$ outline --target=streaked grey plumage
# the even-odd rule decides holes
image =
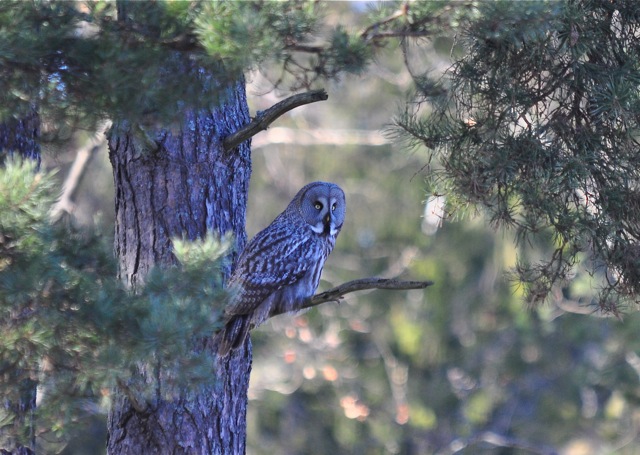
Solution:
[[[239,257],[235,270],[229,280],[228,286],[235,295],[233,300],[225,310],[226,323],[219,336],[218,354],[224,355],[242,345],[250,329],[257,326],[273,315],[299,309],[301,304],[315,293],[326,258],[332,250],[345,218],[345,194],[339,187],[333,183],[315,182],[307,185],[299,191],[284,211],[266,228],[257,234],[248,244]]]

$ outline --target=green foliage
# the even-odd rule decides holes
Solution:
[[[421,233],[419,217],[425,197],[417,170],[424,164],[421,155],[402,156],[390,147],[332,146],[307,150],[279,145],[254,155],[252,194],[259,195],[249,215],[267,223],[283,206],[274,206],[259,214],[271,197],[280,205],[295,182],[325,179],[340,181],[349,196],[349,218],[323,273],[324,287],[365,275],[404,273],[437,282],[426,291],[359,293],[295,317],[279,317],[252,333],[255,351],[249,409],[249,448],[253,453],[437,453],[459,448],[470,453],[495,453],[481,435],[505,436],[503,453],[550,444],[569,454],[571,442],[588,443],[594,453],[632,453],[637,437],[638,371],[637,313],[621,320],[566,313],[589,301],[600,276],[575,267],[572,286],[554,294],[550,304],[526,311],[520,303],[522,291],[502,279],[501,270],[517,263],[511,233],[485,228],[477,218]],[[298,88],[353,61],[354,71],[385,44],[383,36],[436,36],[459,20],[466,25],[456,37],[472,51],[453,66],[451,86],[424,76],[416,80],[421,95],[402,123],[419,143],[438,148],[434,192],[444,191],[453,207],[484,206],[496,225],[513,225],[504,208],[516,222],[522,264],[574,258],[594,261],[586,230],[577,229],[587,218],[611,247],[634,226],[632,217],[616,221],[609,209],[635,211],[629,190],[635,186],[635,144],[628,139],[635,121],[637,58],[616,67],[613,60],[635,50],[635,41],[616,46],[637,18],[634,2],[477,2],[419,2],[383,2],[368,18],[376,26],[356,35],[348,27],[324,26],[310,12],[318,2],[123,3],[129,22],[116,25],[113,2],[89,3],[84,18],[96,17],[98,35],[115,39],[114,58],[131,65],[129,73],[104,63],[106,93],[123,106],[100,104],[103,92],[90,92],[81,104],[53,78],[40,106],[66,115],[103,106],[105,114],[137,115],[141,106],[159,107],[164,83],[153,84],[152,71],[137,67],[133,52],[165,58],[167,48],[203,64],[210,58],[226,70],[272,62],[280,86],[288,70]],[[177,386],[211,380],[211,360],[191,348],[215,329],[226,295],[218,290],[226,241],[174,242],[174,252],[182,267],[152,271],[134,296],[113,279],[117,271],[103,237],[64,226],[51,226],[46,213],[54,195],[51,180],[30,170],[19,175],[10,161],[0,196],[0,365],[1,393],[15,404],[36,382],[43,393],[37,425],[50,433],[67,431],[69,421],[101,407],[118,384],[143,406],[152,405],[157,393],[169,398]],[[287,120],[338,128],[381,128],[400,89],[368,72],[368,79],[331,88],[342,110],[320,106]],[[42,19],[30,2],[0,10],[11,16],[0,32],[29,46],[27,29]],[[177,63],[169,103],[199,89]],[[1,76],[19,89],[35,81],[18,65]],[[394,58],[418,66],[404,40]],[[246,46],[224,43],[221,27],[229,27]],[[77,11],[49,1],[44,8],[60,8],[58,20]],[[2,59],[19,57],[14,44],[1,49]],[[248,14],[256,11],[272,14],[274,26]],[[536,269],[520,267],[526,279],[541,282]],[[221,18],[203,16],[218,7],[232,12]],[[621,260],[633,262],[635,249],[619,250]],[[577,231],[580,251],[563,242]],[[11,426],[16,417],[0,414],[0,425]],[[563,99],[580,101],[562,115]],[[547,289],[556,279],[552,268],[542,286]],[[295,42],[284,46],[274,37],[292,36]],[[25,59],[43,43],[24,48]],[[132,379],[141,369],[148,383]],[[538,102],[536,83],[547,90]],[[341,3],[340,20],[351,8]],[[212,42],[206,53],[197,43]],[[22,38],[13,23],[24,24]],[[16,90],[14,101],[27,99]],[[242,63],[234,66],[234,51]]]
[[[364,71],[366,64],[372,53],[366,42],[358,37],[350,35],[342,28],[338,26],[333,32],[330,38],[330,45],[326,53],[326,59],[319,67],[325,68],[323,71],[326,77],[334,77],[342,72],[359,73]]]
[[[483,216],[458,216],[457,222],[444,222],[439,229],[420,231],[420,214],[428,215],[422,175],[428,175],[422,153],[404,154],[394,147],[272,145],[254,154],[249,220],[258,220],[248,231],[255,232],[276,214],[295,185],[281,180],[297,182],[327,179],[341,183],[348,197],[348,218],[323,273],[322,290],[357,277],[403,271],[403,276],[434,280],[436,284],[424,291],[353,293],[339,304],[326,304],[302,315],[277,317],[253,332],[254,354],[248,423],[249,451],[256,454],[381,453],[421,454],[438,453],[590,453],[635,454],[638,446],[635,421],[638,410],[637,312],[623,318],[600,318],[580,303],[591,300],[598,290],[597,280],[580,267],[565,295],[557,291],[548,304],[531,308],[522,307],[524,290],[506,280],[504,274],[525,251],[514,246],[514,232],[488,227]],[[295,118],[285,120],[304,128],[317,122],[328,128],[381,128],[401,94],[388,81],[386,70],[391,67],[399,78],[405,74],[392,65],[404,57],[395,49],[386,49],[380,75],[372,67],[365,80],[340,84],[330,92],[341,101],[339,107],[319,105]],[[548,255],[552,234],[533,236],[526,252],[530,261]],[[424,77],[422,86],[432,94],[446,94],[443,85]],[[439,117],[414,117],[429,127]],[[375,17],[378,22],[397,10],[392,7]],[[411,2],[410,7],[432,4],[437,2]],[[457,200],[473,211],[467,200],[460,196]],[[429,112],[430,106],[423,102],[421,112]],[[456,196],[447,191],[447,202]]]
[[[8,88],[0,93],[0,120],[22,116],[37,104],[42,117],[58,128],[81,125],[91,129],[101,118],[126,119],[130,122],[150,125],[171,123],[184,110],[210,107],[224,100],[226,87],[241,78],[243,73],[267,62],[277,62],[283,74],[273,83],[279,87],[287,74],[293,89],[307,88],[317,80],[336,77],[340,72],[361,72],[371,55],[365,44],[338,29],[326,33],[322,30],[320,5],[310,1],[282,2],[264,1],[230,2],[162,2],[105,1],[78,3],[62,1],[42,2],[7,1],[0,4],[0,39],[4,43],[0,52],[0,85]]]
[[[448,35],[457,27],[462,19],[475,15],[474,10],[477,2],[471,1],[459,1],[453,2],[442,0],[423,2],[408,2],[400,0],[371,3],[370,8],[366,23],[375,25],[367,28],[365,34],[368,39],[381,39],[390,36],[405,37],[426,37],[431,39],[435,37]]]
[[[41,396],[37,411],[39,426],[57,434],[65,431],[67,422],[96,407],[115,386],[123,386],[141,402],[150,401],[158,394],[170,398],[177,387],[195,387],[215,377],[214,359],[202,349],[194,349],[215,333],[226,297],[222,289],[222,266],[229,242],[219,242],[211,238],[195,242],[175,241],[175,252],[182,265],[163,270],[153,270],[135,294],[125,289],[116,279],[116,266],[110,250],[100,233],[81,231],[69,225],[52,225],[48,212],[55,195],[55,186],[51,174],[36,173],[34,163],[8,160],[0,171],[0,329],[3,335],[0,341],[0,391],[9,403],[18,403],[22,399],[20,384],[36,383]],[[155,373],[142,380],[132,373],[140,369]],[[5,425],[13,424],[14,417],[5,415]]]
[[[205,50],[211,55],[223,62],[227,68],[235,68],[239,70],[256,67],[269,57],[274,60],[284,58],[286,47],[292,43],[304,42],[312,32],[319,18],[317,8],[312,2],[211,2],[205,3],[201,14],[196,22],[196,31]]]
[[[206,4],[197,22],[196,31],[203,46],[209,54],[223,62],[227,67],[242,70],[249,68],[263,70],[265,65],[271,65],[278,74],[272,81],[277,88],[285,84],[292,90],[311,87],[317,81],[335,78],[342,73],[361,73],[372,58],[372,48],[360,37],[349,33],[339,26],[330,27],[322,20],[326,9],[322,3],[306,1],[283,2],[267,1],[263,2],[213,2]]]
[[[81,4],[70,2],[34,2],[10,1],[0,4],[0,33],[4,43],[0,64],[3,69],[0,82],[9,89],[2,93],[2,120],[29,110],[29,105],[38,104],[42,117],[54,120],[57,125],[82,123],[91,125],[100,118],[127,118],[133,121],[171,120],[180,106],[201,106],[203,102],[214,103],[220,99],[220,89],[239,75],[221,71],[204,53],[189,54],[189,35],[194,18],[193,4],[190,8],[145,2],[124,2],[118,17],[114,2],[100,2]],[[198,66],[209,68],[216,77],[216,87],[197,73]],[[177,84],[180,79],[186,84]]]
[[[13,251],[18,251],[32,247],[42,247],[38,232],[42,229],[46,214],[46,208],[52,204],[54,199],[52,174],[46,175],[34,172],[36,165],[34,161],[26,161],[22,164],[20,161],[8,160],[4,163],[5,169],[0,175],[0,187],[2,191],[0,195],[0,211],[3,215],[0,219],[0,232],[2,232],[2,257],[3,267],[10,264]]]
[[[572,278],[578,260],[598,279],[601,292],[594,302],[606,311],[617,311],[621,302],[640,299],[640,263],[637,245],[640,235],[639,177],[640,157],[637,133],[640,123],[639,42],[635,33],[640,25],[640,5],[634,1],[617,2],[588,0],[571,2],[484,2],[479,5],[479,19],[466,22],[461,34],[468,53],[454,62],[443,82],[420,85],[416,102],[398,122],[415,143],[430,147],[442,166],[433,175],[434,192],[446,193],[459,206],[481,206],[494,225],[514,228],[523,251],[515,272],[525,285],[529,302],[545,301],[554,287]],[[538,238],[547,243],[547,253],[538,259],[527,246]],[[426,100],[432,102],[432,111],[424,118],[419,109]]]
[[[0,84],[8,89],[0,93],[0,120],[22,116],[37,104],[42,118],[61,129],[80,125],[91,129],[101,118],[126,119],[130,122],[148,125],[169,124],[186,108],[206,108],[224,100],[226,88],[248,71],[271,65],[270,78],[275,87],[298,90],[345,73],[361,74],[386,39],[407,36],[436,36],[458,19],[459,11],[466,11],[470,3],[457,8],[449,8],[447,2],[420,2],[407,9],[401,2],[389,2],[371,15],[373,21],[389,12],[394,20],[381,19],[375,27],[356,33],[339,24],[328,24],[324,13],[329,9],[324,3],[312,1],[172,2],[101,1],[84,3],[62,1],[40,2],[9,1],[0,3],[0,39],[4,43],[0,53]]]

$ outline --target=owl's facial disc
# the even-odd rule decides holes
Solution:
[[[316,182],[307,186],[299,194],[300,204],[298,208],[303,219],[307,222],[310,229],[316,234],[326,236],[336,236],[339,232],[342,226],[344,219],[344,194],[340,188],[335,185],[322,182]]]
[[[334,225],[334,220],[332,214],[333,210],[335,210],[335,202],[331,203],[328,202],[326,197],[320,195],[312,204],[315,214],[314,218],[316,221],[312,225],[310,222],[310,227],[315,233],[327,235],[336,233],[337,231]]]
[[[331,211],[329,210],[327,202],[325,197],[318,197],[312,204],[316,214],[314,217],[317,221],[313,224],[310,224],[311,229],[318,234],[327,234],[330,232],[331,218]]]
[[[314,225],[310,225],[312,231],[318,234],[322,234],[323,233],[325,229],[323,224],[322,223],[318,223]]]

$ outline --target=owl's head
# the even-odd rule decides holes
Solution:
[[[294,210],[310,227],[314,233],[334,236],[338,234],[344,222],[346,207],[345,195],[342,189],[337,185],[333,183],[323,182],[313,182],[303,187],[294,198],[289,207],[289,210]]]

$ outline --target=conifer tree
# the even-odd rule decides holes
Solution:
[[[480,2],[476,19],[465,23],[458,35],[464,50],[442,80],[419,77],[417,98],[398,122],[413,143],[426,145],[438,159],[432,178],[433,192],[448,195],[451,211],[471,207],[481,208],[495,226],[515,229],[522,251],[516,273],[526,290],[528,302],[543,302],[555,288],[571,296],[570,279],[585,270],[593,276],[593,286],[601,289],[597,298],[583,302],[617,314],[620,305],[640,299],[640,258],[638,249],[640,217],[639,193],[640,145],[637,134],[640,123],[639,59],[640,4],[635,1],[573,0],[560,2]],[[531,255],[528,244],[547,244],[547,256],[540,260]],[[434,111],[423,117],[415,107],[429,101]]]
[[[323,91],[310,92],[250,119],[245,94],[243,72],[269,61],[277,62],[283,70],[274,85],[299,90],[346,71],[361,72],[377,47],[389,36],[427,35],[442,25],[427,14],[439,11],[438,20],[447,16],[443,6],[408,8],[381,10],[372,25],[356,36],[337,26],[317,44],[321,23],[317,2],[33,2],[9,1],[0,3],[1,74],[0,119],[4,124],[2,147],[11,150],[12,119],[28,117],[34,106],[52,129],[92,128],[106,118],[114,122],[107,136],[116,189],[115,266],[96,233],[74,233],[72,227],[53,225],[46,210],[54,194],[49,177],[36,172],[34,167],[10,161],[3,173],[8,194],[1,209],[30,215],[26,218],[8,216],[2,227],[3,253],[10,256],[1,264],[3,319],[8,335],[2,350],[3,370],[19,371],[23,378],[35,381],[42,398],[38,408],[38,425],[51,430],[61,415],[72,415],[83,407],[63,400],[70,396],[80,400],[105,395],[111,400],[108,448],[109,453],[244,453],[246,393],[251,363],[251,341],[227,359],[215,359],[210,345],[226,295],[220,288],[233,260],[246,241],[244,226],[247,193],[251,168],[249,138],[291,107],[327,98]],[[17,452],[34,441],[24,436],[5,450]],[[233,238],[234,248],[224,248],[227,233]],[[179,240],[209,239],[187,246]],[[6,422],[17,422],[7,406]]]
[[[13,391],[4,395],[3,404],[6,416],[10,417],[5,424],[12,429],[0,438],[0,446],[13,448],[14,452],[18,454],[30,454],[35,450],[35,438],[33,416],[36,405],[36,382],[30,377],[24,375],[23,365],[18,365],[2,357],[0,360],[1,368],[9,378],[6,382],[14,387]],[[0,151],[4,152],[0,156],[0,160],[12,159],[21,160],[31,160],[36,164],[40,162],[40,146],[39,139],[40,123],[38,114],[32,111],[21,118],[13,119],[0,124]],[[5,252],[4,246],[11,241],[7,238],[6,225],[0,232],[2,236],[0,251]],[[16,318],[16,312],[8,318]],[[2,190],[9,191],[8,185]]]
[[[63,397],[88,398],[105,394],[114,402],[109,421],[109,451],[113,453],[177,452],[240,453],[244,451],[246,392],[251,363],[251,342],[224,363],[210,357],[208,344],[227,296],[220,288],[245,240],[244,223],[251,164],[249,138],[288,109],[326,96],[317,91],[251,119],[246,101],[243,73],[270,63],[279,69],[272,81],[279,89],[306,90],[345,72],[361,73],[377,49],[391,38],[401,38],[408,66],[412,65],[405,38],[432,36],[461,23],[453,66],[441,82],[416,76],[418,99],[398,123],[415,141],[434,150],[434,192],[447,192],[453,207],[481,206],[495,225],[515,228],[523,246],[542,237],[549,249],[547,260],[536,263],[524,251],[517,271],[532,301],[544,300],[555,286],[571,277],[579,260],[586,260],[589,272],[600,279],[599,307],[616,312],[621,300],[638,300],[638,159],[638,25],[640,9],[634,0],[574,0],[562,2],[391,2],[372,13],[369,24],[356,34],[337,26],[324,33],[320,2],[28,2],[11,0],[0,3],[0,145],[4,164],[0,208],[0,293],[3,333],[0,370],[12,380],[2,383],[6,398],[20,381],[31,398],[34,381],[42,393],[38,424],[54,430],[60,411],[77,412]],[[46,208],[55,195],[50,178],[32,166],[7,159],[7,155],[38,156],[38,122],[44,119],[49,129],[93,128],[106,118],[114,122],[107,138],[116,187],[116,265],[97,235],[50,223]],[[33,430],[15,396],[3,401],[2,429],[16,430],[6,442],[9,452],[33,449]],[[419,108],[427,100],[433,110],[425,120]],[[225,234],[233,236],[234,249],[224,242]],[[177,238],[199,242],[187,246]]]

